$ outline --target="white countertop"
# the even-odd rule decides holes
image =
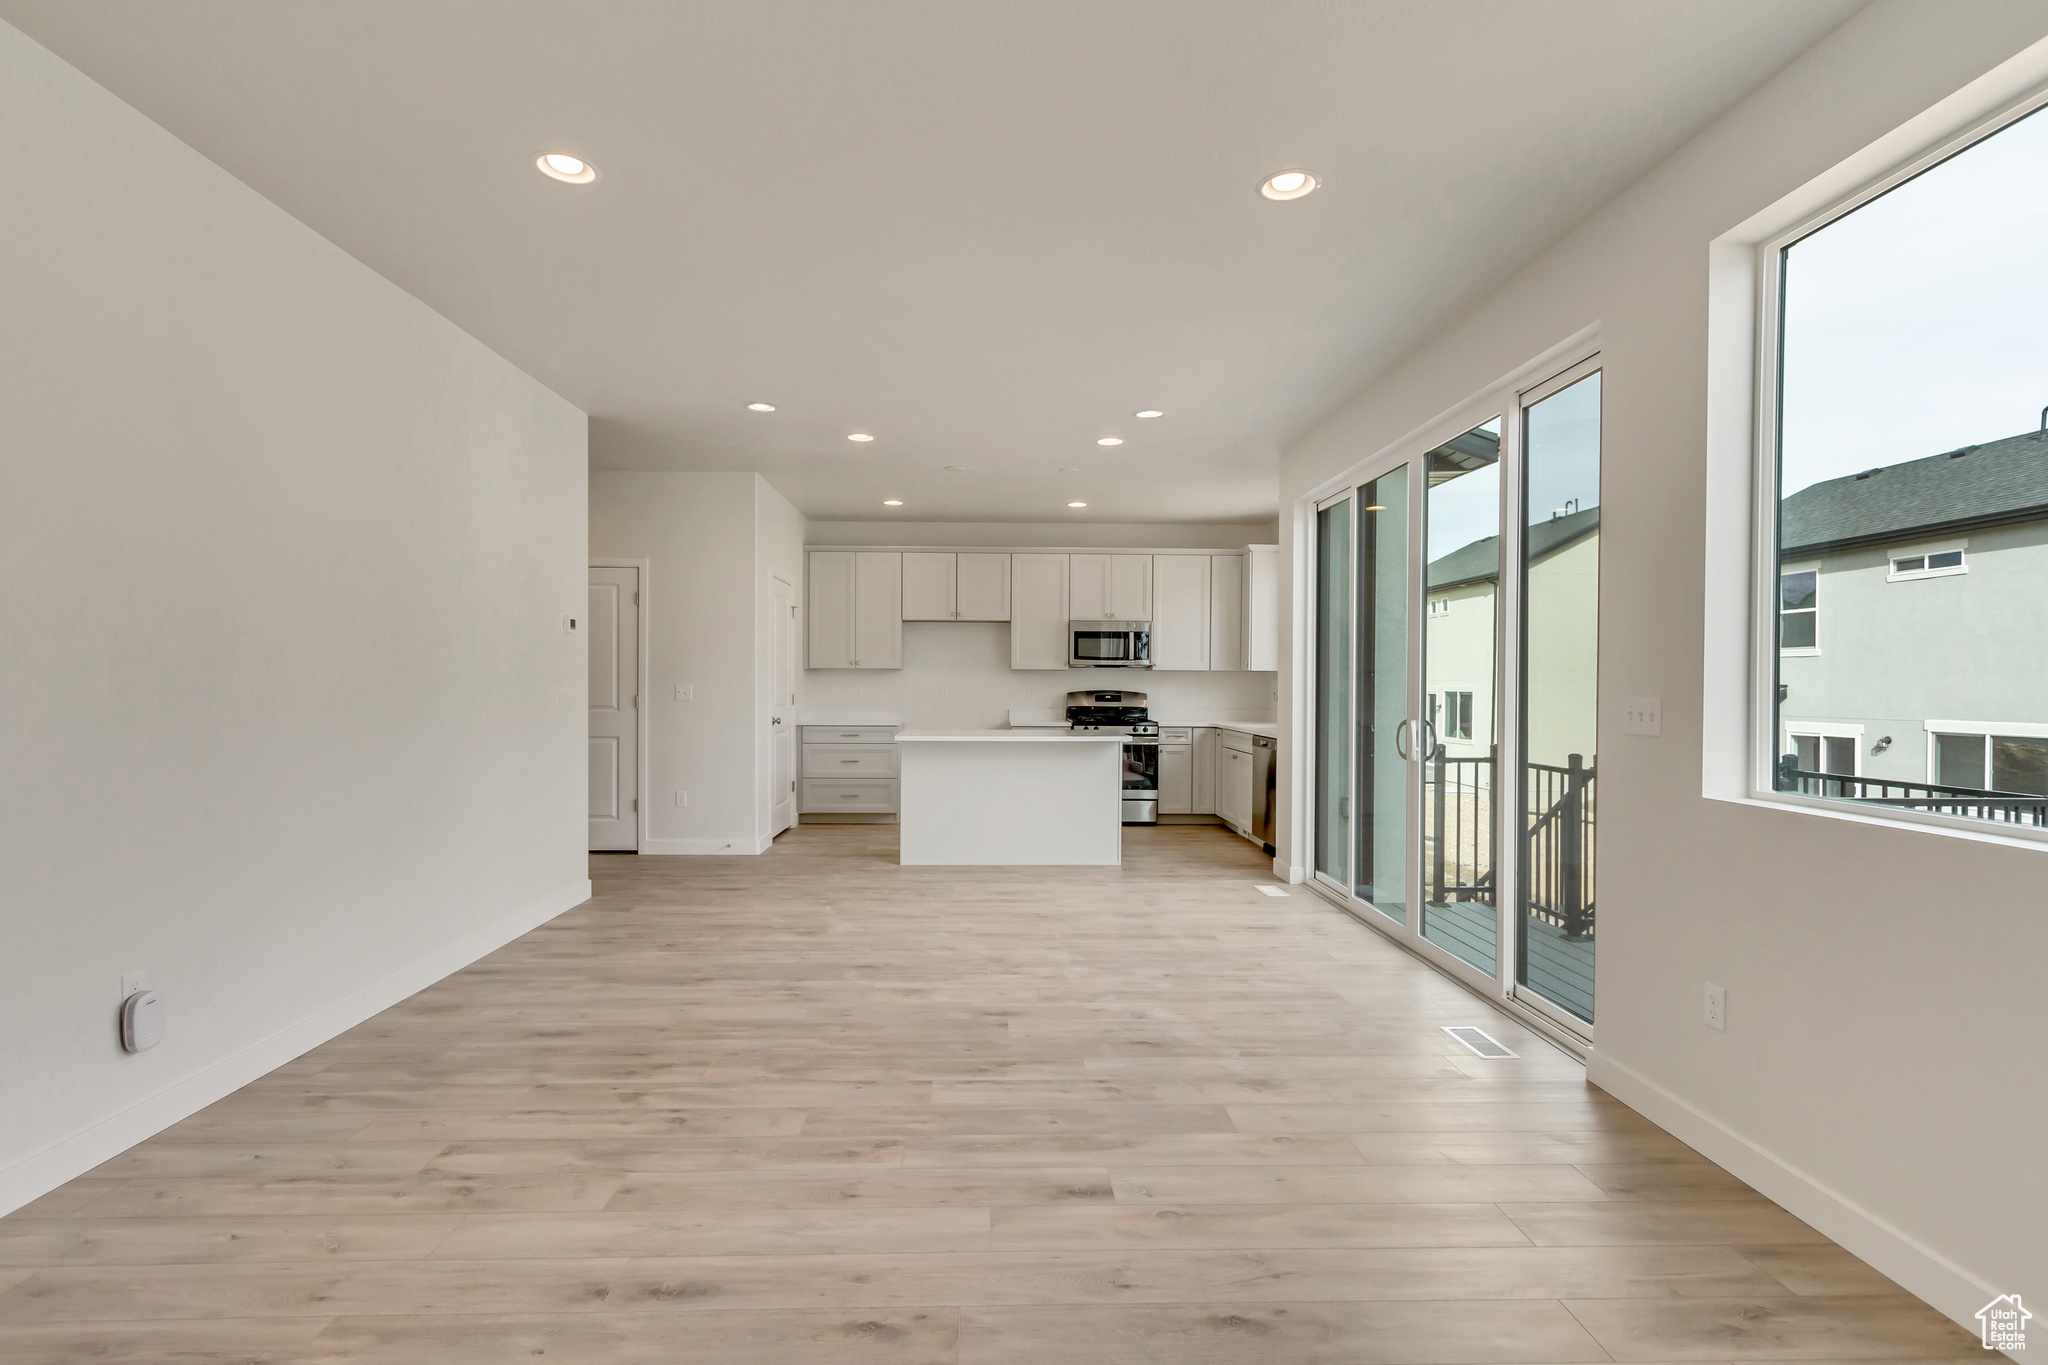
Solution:
[[[1253,735],[1275,738],[1280,737],[1277,722],[1256,722],[1225,720],[1194,720],[1164,719],[1157,722],[1164,727],[1225,729]]]
[[[962,729],[958,730],[903,730],[895,735],[896,742],[1001,742],[1024,743],[1122,743],[1125,737],[1117,734],[1075,733],[1066,730],[1006,729]]]
[[[806,711],[799,712],[798,725],[879,727],[897,727],[903,724],[900,716],[879,712],[849,711]]]

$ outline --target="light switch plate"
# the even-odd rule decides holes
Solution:
[[[1661,699],[1656,697],[1630,696],[1623,699],[1623,733],[1627,735],[1657,737],[1661,735]]]

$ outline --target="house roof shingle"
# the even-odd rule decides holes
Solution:
[[[1813,484],[1781,500],[1781,543],[1786,557],[1899,539],[1906,535],[2048,518],[2048,441],[2029,433]]]
[[[1489,536],[1463,546],[1430,563],[1427,569],[1427,589],[1444,589],[1474,582],[1496,580],[1499,574],[1499,536]],[[1598,529],[1601,508],[1596,506],[1535,524],[1528,529],[1526,542],[1532,560],[1541,560]]]

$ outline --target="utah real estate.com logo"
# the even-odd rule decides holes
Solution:
[[[2026,1324],[2033,1315],[2023,1306],[2019,1294],[2009,1294],[1995,1299],[1974,1315],[1981,1322],[1983,1347],[1988,1350],[2024,1351],[2026,1347]]]

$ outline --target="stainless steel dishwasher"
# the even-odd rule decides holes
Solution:
[[[1275,853],[1274,834],[1276,778],[1275,769],[1276,739],[1255,735],[1252,739],[1252,826],[1254,836],[1269,856]]]

